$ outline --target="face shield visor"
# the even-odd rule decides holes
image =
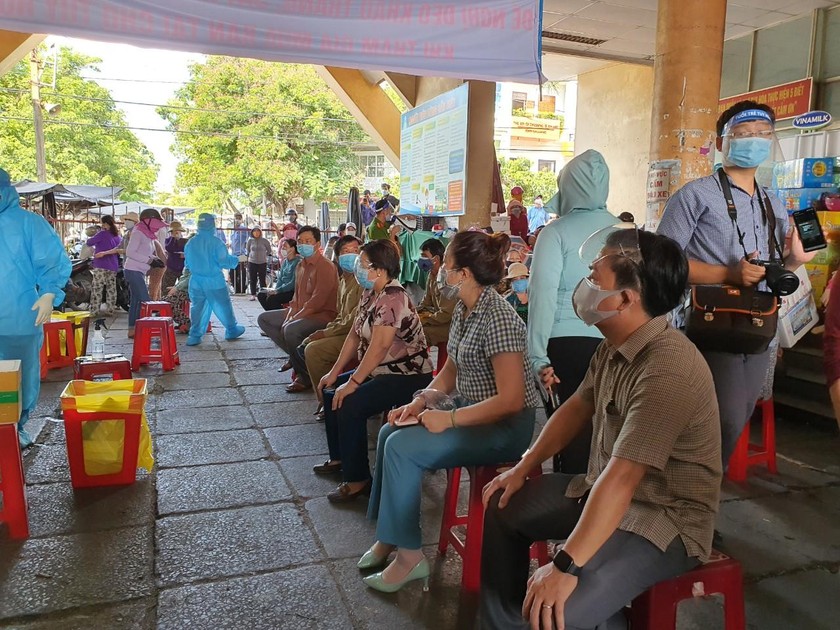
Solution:
[[[595,232],[587,238],[579,248],[579,258],[584,265],[591,269],[604,259],[610,257],[621,257],[631,264],[640,265],[642,260],[639,242],[638,229],[635,224],[623,222],[615,225],[603,228]]]
[[[750,109],[736,114],[725,125],[722,134],[721,156],[723,165],[742,168],[757,168],[756,179],[763,185],[769,185],[772,180],[774,163],[783,162],[784,157],[770,114],[759,109]]]

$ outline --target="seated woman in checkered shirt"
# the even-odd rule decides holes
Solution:
[[[413,402],[391,412],[379,435],[375,470],[368,517],[377,520],[377,541],[358,563],[360,570],[384,567],[390,554],[396,550],[396,559],[383,571],[365,578],[366,585],[379,591],[394,592],[413,579],[428,582],[430,566],[421,549],[420,512],[421,483],[424,471],[462,466],[489,465],[517,460],[529,444],[533,433],[535,409],[540,402],[526,360],[526,327],[513,308],[494,288],[505,274],[504,260],[511,243],[507,234],[488,235],[482,232],[460,232],[449,243],[437,281],[445,298],[458,299],[453,315],[447,348],[449,360],[428,388],[416,394]],[[442,394],[451,394],[457,408],[449,410],[434,409],[434,399]]]

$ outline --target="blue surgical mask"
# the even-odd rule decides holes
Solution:
[[[516,279],[511,282],[511,286],[512,290],[516,293],[524,293],[527,291],[529,282],[528,278],[523,278],[519,279]]]
[[[345,272],[350,273],[354,273],[355,269],[356,263],[360,255],[353,253],[347,253],[339,256],[338,261],[340,268]]]
[[[421,271],[425,273],[429,273],[432,269],[434,264],[432,260],[428,258],[422,257],[417,260],[418,267]]]
[[[315,246],[310,244],[300,244],[299,242],[297,249],[299,254],[305,259],[311,257],[315,252]]]
[[[369,290],[373,288],[375,282],[368,278],[369,270],[362,266],[360,260],[357,260],[354,271],[355,278],[360,286],[365,290]]]
[[[763,138],[734,138],[730,140],[727,158],[727,161],[733,165],[744,168],[756,168],[764,162],[770,157],[771,147],[771,140]]]

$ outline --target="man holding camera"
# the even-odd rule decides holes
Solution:
[[[757,185],[755,177],[758,166],[769,160],[776,141],[773,109],[749,100],[739,102],[722,113],[717,122],[717,148],[723,155],[723,170],[686,184],[668,200],[657,232],[673,239],[684,249],[689,260],[689,284],[694,285],[728,285],[737,288],[756,288],[780,295],[787,294],[778,288],[793,279],[785,271],[793,271],[814,256],[804,253],[798,234],[793,231],[788,241],[789,219],[781,201]],[[723,464],[725,468],[741,433],[753,412],[769,368],[771,348],[755,354],[701,350],[712,372],[720,411]]]

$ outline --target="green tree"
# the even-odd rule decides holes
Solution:
[[[83,55],[68,48],[62,48],[57,55],[55,90],[50,86],[42,87],[41,102],[60,104],[60,111],[55,115],[44,114],[47,181],[81,185],[119,186],[124,188],[121,198],[127,200],[146,200],[152,193],[159,168],[150,152],[126,126],[124,114],[115,104],[108,90],[91,80],[82,78],[81,72],[96,72],[101,60]],[[30,97],[30,73],[28,58],[0,77],[0,163],[14,179],[36,179],[35,142],[32,107]],[[52,65],[44,74],[42,80],[52,82]]]
[[[320,201],[346,191],[360,176],[360,166],[353,152],[353,145],[368,139],[332,91],[309,66],[224,57],[209,57],[206,62],[192,65],[190,80],[167,106],[158,110],[177,134],[174,149],[180,160],[177,172],[177,186],[189,191],[191,204],[201,210],[217,211],[226,204],[245,205],[257,214],[262,210],[264,200],[268,207],[281,212],[293,198],[314,198]]]
[[[516,158],[510,159],[500,158],[500,171],[503,190],[507,200],[511,188],[518,185],[524,189],[524,200],[526,205],[530,205],[534,197],[541,194],[546,203],[557,191],[557,178],[556,174],[546,171],[535,172],[531,170],[531,161],[526,158]]]

